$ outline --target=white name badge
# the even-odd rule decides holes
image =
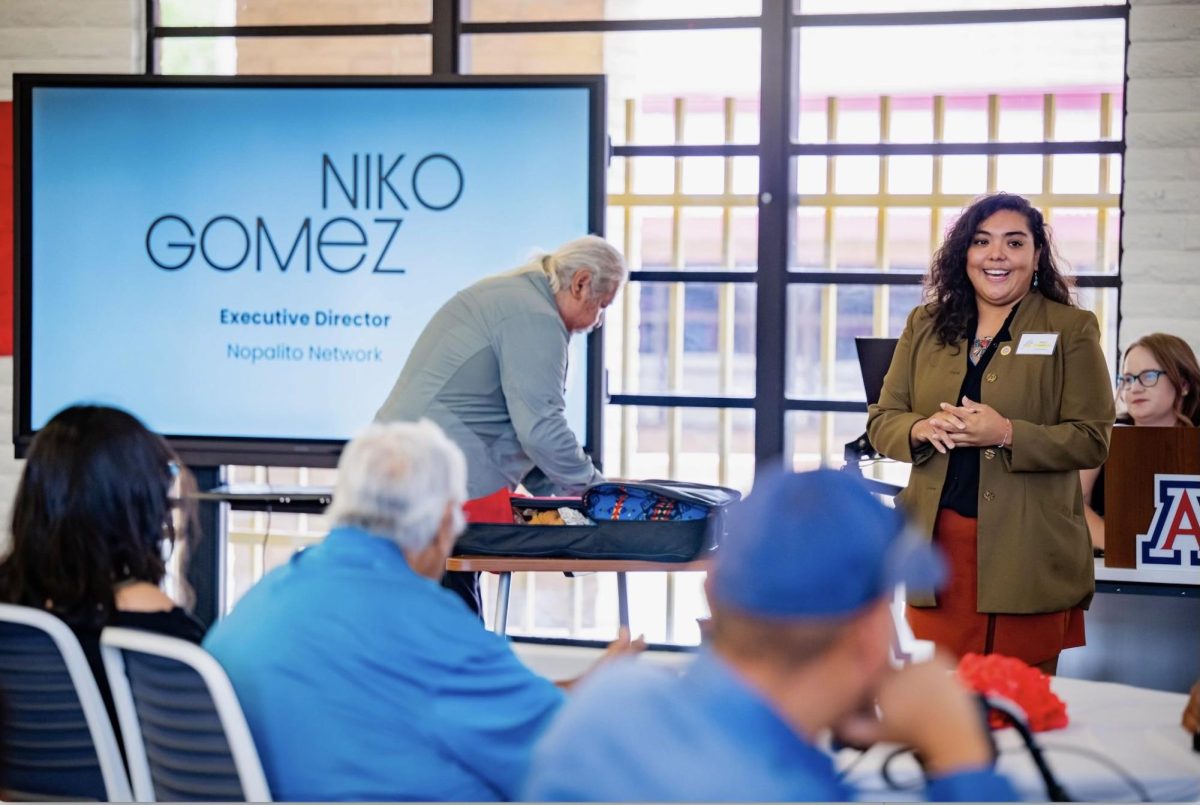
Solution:
[[[1059,333],[1024,333],[1021,337],[1017,349],[1017,355],[1040,355],[1047,356],[1053,354],[1059,337]]]

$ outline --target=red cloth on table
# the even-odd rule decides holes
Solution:
[[[488,495],[473,499],[466,502],[463,507],[467,523],[513,524],[512,501],[513,493],[506,488],[501,488]]]

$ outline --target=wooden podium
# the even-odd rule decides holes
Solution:
[[[1137,535],[1147,533],[1155,512],[1154,476],[1158,474],[1200,475],[1200,428],[1178,427],[1114,427],[1112,434],[1109,456],[1105,466],[1105,558],[1105,567],[1133,568],[1137,566]]]

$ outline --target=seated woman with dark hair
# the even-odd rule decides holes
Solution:
[[[174,549],[188,518],[177,518],[175,490],[190,482],[190,476],[166,442],[125,411],[101,406],[74,406],[57,413],[33,439],[15,498],[11,523],[12,548],[0,565],[0,601],[43,609],[61,618],[77,634],[112,717],[114,709],[99,653],[99,632],[107,625],[144,629],[200,642],[205,628],[161,590],[170,551]]]
[[[1117,380],[1118,424],[1146,427],[1200,427],[1200,365],[1191,347],[1182,338],[1164,333],[1152,333],[1135,341],[1126,348]],[[1103,550],[1105,545],[1104,503],[1104,466],[1080,471],[1086,518],[1094,548]]]

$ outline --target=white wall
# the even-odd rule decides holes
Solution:
[[[136,73],[142,71],[144,34],[143,12],[144,3],[139,0],[0,0],[0,101],[12,100],[12,74],[40,72]],[[0,544],[7,542],[9,509],[21,467],[14,458],[8,437],[12,429],[12,358],[0,358],[0,503]]]
[[[1127,143],[1121,310],[1120,344],[1124,345],[1149,332],[1164,331],[1180,335],[1200,352],[1200,200],[1200,0],[1133,0],[1130,17],[1126,136]]]

